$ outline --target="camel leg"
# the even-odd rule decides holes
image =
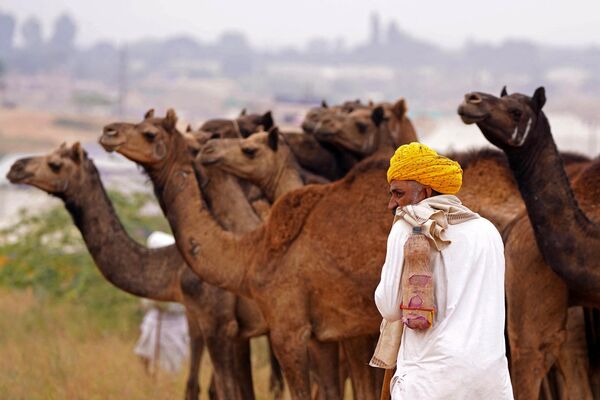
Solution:
[[[292,400],[310,400],[311,396],[309,372],[308,341],[311,333],[310,326],[307,325],[303,326],[299,324],[294,327],[288,326],[280,326],[276,325],[271,327],[270,338],[276,356],[281,366],[290,391]]]
[[[187,380],[185,396],[185,400],[198,400],[200,391],[199,382],[199,373],[201,360],[204,348],[204,341],[202,334],[195,318],[188,313],[186,314],[190,339],[190,367]]]
[[[381,386],[381,382],[377,380],[375,368],[370,367],[368,363],[372,355],[374,348],[373,338],[369,336],[354,337],[356,338],[346,339],[342,342],[349,368],[355,400],[374,400],[379,398],[379,393]]]
[[[505,277],[507,310],[507,329],[509,338],[511,375],[514,394],[517,400],[535,400],[539,398],[542,381],[557,358],[560,348],[566,337],[565,329],[568,304],[568,290],[560,278],[544,263],[540,254],[534,244],[533,234],[530,223],[516,224],[508,235],[505,248],[506,260],[506,273]]]
[[[320,396],[327,400],[337,400],[341,399],[339,376],[339,346],[338,342],[323,342],[316,340],[310,340],[309,347],[310,362],[316,373]]]
[[[273,400],[281,400],[283,397],[284,386],[284,382],[280,364],[275,356],[270,340],[269,341],[269,353],[271,369],[271,372],[269,380],[269,388],[273,396]]]
[[[584,310],[586,333],[588,348],[590,375],[590,381],[594,400],[595,399],[600,399],[600,310],[585,307]]]
[[[250,340],[248,339],[236,341],[235,345],[235,371],[237,376],[237,380],[241,390],[242,399],[253,400],[255,399],[252,376],[250,344]]]
[[[567,328],[567,337],[566,341],[561,348],[557,363],[557,368],[562,378],[562,385],[559,386],[562,389],[561,398],[566,399],[571,399],[592,400],[593,398],[589,380],[588,349],[585,334],[585,323],[582,307],[572,307],[568,309]]]

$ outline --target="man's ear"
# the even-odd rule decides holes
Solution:
[[[278,147],[279,135],[279,131],[277,127],[271,127],[273,128],[269,130],[268,135],[268,144],[270,148],[274,151],[277,151]]]
[[[533,109],[536,114],[540,112],[546,101],[545,91],[545,87],[538,87],[534,93],[531,103]]]
[[[385,118],[384,114],[384,110],[382,106],[377,106],[379,107],[374,108],[371,115],[371,118],[374,124],[378,127],[383,122]]]

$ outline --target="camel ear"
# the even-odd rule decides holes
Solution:
[[[546,100],[545,89],[544,87],[538,87],[534,93],[533,97],[532,98],[531,103],[533,110],[537,113],[539,113],[545,104]]]
[[[269,130],[274,127],[274,122],[271,111],[270,110],[266,112],[266,113],[262,115],[261,120],[261,126],[262,124],[264,130]]]
[[[504,85],[501,91],[500,97],[503,97],[508,95],[506,85]]]
[[[240,113],[239,116],[240,117],[246,116],[247,112],[246,108],[243,108]]]
[[[323,99],[321,103],[321,107],[324,108],[328,108],[328,106],[327,102]]]
[[[406,115],[407,111],[407,106],[406,102],[404,98],[401,98],[393,105],[392,110],[393,114],[399,119],[403,119]]]
[[[191,124],[188,124],[186,130],[186,132],[192,132],[192,129]]]
[[[145,119],[155,118],[154,117],[154,109],[152,109],[154,108],[150,109],[145,113],[144,118]]]
[[[374,108],[371,115],[371,118],[374,124],[378,127],[384,120],[384,110],[382,106],[377,106],[379,107]]]
[[[274,151],[277,151],[278,147],[279,135],[279,130],[277,127],[273,127],[269,130],[268,137],[268,144],[270,148]]]
[[[72,147],[71,150],[71,158],[77,163],[81,163],[86,157],[86,153],[84,149],[81,146],[79,142],[75,142]]]
[[[176,128],[175,127],[177,122],[177,116],[174,110],[173,109],[169,109],[163,121],[163,127],[168,130],[166,131],[171,131]]]
[[[370,99],[368,102],[368,106],[371,107],[375,106],[374,105],[374,102]]]

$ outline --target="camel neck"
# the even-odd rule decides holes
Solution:
[[[268,181],[263,184],[261,188],[271,203],[275,202],[280,197],[289,191],[297,189],[303,186],[303,181],[299,171],[299,168],[296,164],[290,151],[286,149],[287,153],[285,159],[281,162],[276,174],[273,174]]]
[[[530,137],[536,140],[530,140],[521,148],[506,151],[511,168],[514,173],[522,196],[526,204],[528,213],[533,227],[538,245],[546,262],[563,278],[574,283],[584,291],[586,287],[591,290],[592,281],[589,277],[589,273],[578,259],[593,251],[594,245],[585,243],[592,237],[600,238],[600,231],[597,225],[591,222],[579,207],[574,196],[564,169],[563,163],[551,134],[550,126],[545,114],[541,113]],[[600,277],[600,271],[596,271]]]
[[[182,137],[175,133],[172,137],[172,147],[170,154],[176,154],[160,167],[163,171],[158,171],[156,166],[148,170],[156,191],[161,197],[161,203],[175,237],[180,252],[191,269],[205,282],[240,295],[250,296],[247,279],[247,266],[251,264],[251,250],[258,244],[251,238],[247,239],[248,234],[241,238],[236,238],[229,232],[225,231],[215,220],[205,204],[186,145]]]
[[[203,168],[206,173],[206,184],[203,190],[207,202],[216,219],[218,220],[223,228],[234,233],[243,233],[251,231],[260,225],[261,221],[254,211],[247,199],[237,179],[230,174],[214,166],[210,166]]]
[[[97,170],[92,161],[88,160],[85,165],[86,173],[83,184],[71,193],[60,196],[81,233],[85,243],[96,265],[107,280],[120,289],[137,296],[166,301],[181,301],[178,286],[179,276],[183,263],[174,245],[158,249],[148,249],[134,241],[127,233],[117,216],[102,184]]]

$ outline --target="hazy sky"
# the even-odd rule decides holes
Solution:
[[[468,38],[496,42],[509,38],[524,38],[547,44],[576,45],[600,44],[600,0],[504,0],[500,1],[472,0],[374,0],[366,1],[344,0],[219,0],[215,1],[193,0],[1,0],[0,11],[15,13],[19,22],[33,14],[42,20],[46,34],[50,31],[52,20],[59,14],[66,11],[77,19],[79,26],[79,42],[84,45],[105,38],[119,43],[148,36],[157,37],[186,34],[205,40],[214,39],[221,31],[234,29],[244,32],[253,44],[263,48],[305,44],[307,39],[321,36],[332,39],[343,37],[348,45],[363,41],[368,33],[369,14],[373,11],[378,11],[384,26],[392,19],[396,20],[400,28],[416,36],[450,47],[457,47]]]

